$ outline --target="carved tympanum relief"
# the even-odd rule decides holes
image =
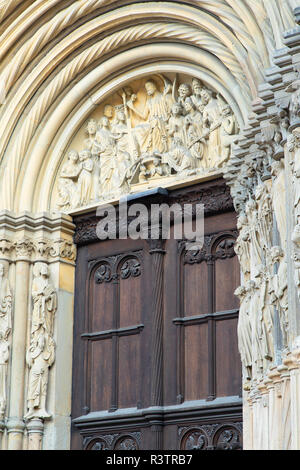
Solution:
[[[51,416],[46,410],[46,401],[48,385],[49,369],[54,362],[55,358],[54,323],[54,319],[57,308],[57,294],[49,278],[50,276],[49,269],[46,263],[39,262],[35,264],[33,272],[34,277],[32,287],[32,294],[33,306],[31,320],[30,343],[26,356],[26,361],[29,368],[29,373],[27,399],[27,405],[28,411],[24,419],[38,418],[47,419]]]
[[[221,96],[210,89],[196,78],[173,76],[169,78],[160,74],[136,81],[120,89],[103,103],[95,114],[87,123],[86,128],[81,130],[73,141],[60,170],[57,185],[57,208],[65,211],[97,201],[113,199],[138,189],[145,183],[155,185],[155,180],[165,178],[181,178],[212,172],[223,166],[230,156],[232,144],[236,141],[239,130],[237,121],[230,107]]]
[[[9,358],[10,337],[12,325],[11,323],[12,299],[12,294],[8,278],[7,267],[4,263],[0,263],[0,419],[1,421],[4,417],[7,401],[7,370]]]

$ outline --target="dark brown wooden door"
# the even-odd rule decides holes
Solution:
[[[237,345],[238,300],[233,294],[240,281],[239,266],[234,250],[234,242],[237,236],[236,219],[228,189],[222,179],[171,191],[162,201],[170,204],[205,203],[205,237],[203,249],[196,251],[186,250],[184,240],[132,240],[113,240],[99,241],[96,236],[97,218],[93,213],[75,218],[78,253],[76,274],[72,413],[72,449],[192,449],[241,448],[241,368]],[[145,203],[151,204],[150,196]]]

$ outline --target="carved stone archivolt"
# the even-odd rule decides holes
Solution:
[[[230,157],[232,145],[236,142],[239,130],[237,121],[230,107],[222,97],[196,78],[158,75],[131,83],[121,88],[105,102],[87,123],[84,134],[82,130],[73,141],[76,148],[69,151],[61,168],[57,183],[57,208],[66,211],[97,201],[115,199],[124,194],[139,190],[142,185],[158,185],[157,180],[171,183],[175,179],[208,174],[223,167]]]

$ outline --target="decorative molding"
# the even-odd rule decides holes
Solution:
[[[47,213],[39,214],[23,213],[17,214],[7,211],[0,211],[0,259],[7,260],[11,262],[19,260],[33,263],[38,261],[51,263],[57,261],[74,264],[76,259],[76,248],[71,238],[75,227],[68,216]]]
[[[222,212],[229,212],[233,211],[233,201],[230,193],[230,189],[221,178],[217,178],[208,183],[199,183],[190,187],[188,192],[179,189],[169,190],[169,195],[157,199],[154,203],[167,203],[171,205],[176,202],[182,206],[185,204],[193,204],[193,216],[196,212],[196,204],[203,204],[205,216],[213,215]],[[74,243],[79,246],[85,244],[99,241],[96,230],[99,219],[92,209],[88,214],[74,216],[75,231],[74,238]],[[117,234],[118,232],[118,211],[117,209]]]

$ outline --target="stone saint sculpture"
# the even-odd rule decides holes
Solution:
[[[48,266],[44,263],[37,263],[34,267],[34,276],[32,288],[32,293],[33,307],[31,321],[31,327],[30,344],[26,356],[26,361],[29,368],[29,373],[27,399],[28,411],[24,419],[38,418],[45,419],[52,417],[46,409],[46,402],[48,386],[49,369],[54,362],[55,358],[54,323],[55,314],[57,309],[57,294],[49,279],[50,275]]]
[[[11,331],[11,318],[12,300],[12,296],[8,278],[6,266],[2,263],[0,263],[0,420],[3,419],[6,408],[7,396],[6,398],[7,378],[7,372],[9,357],[9,339]]]

